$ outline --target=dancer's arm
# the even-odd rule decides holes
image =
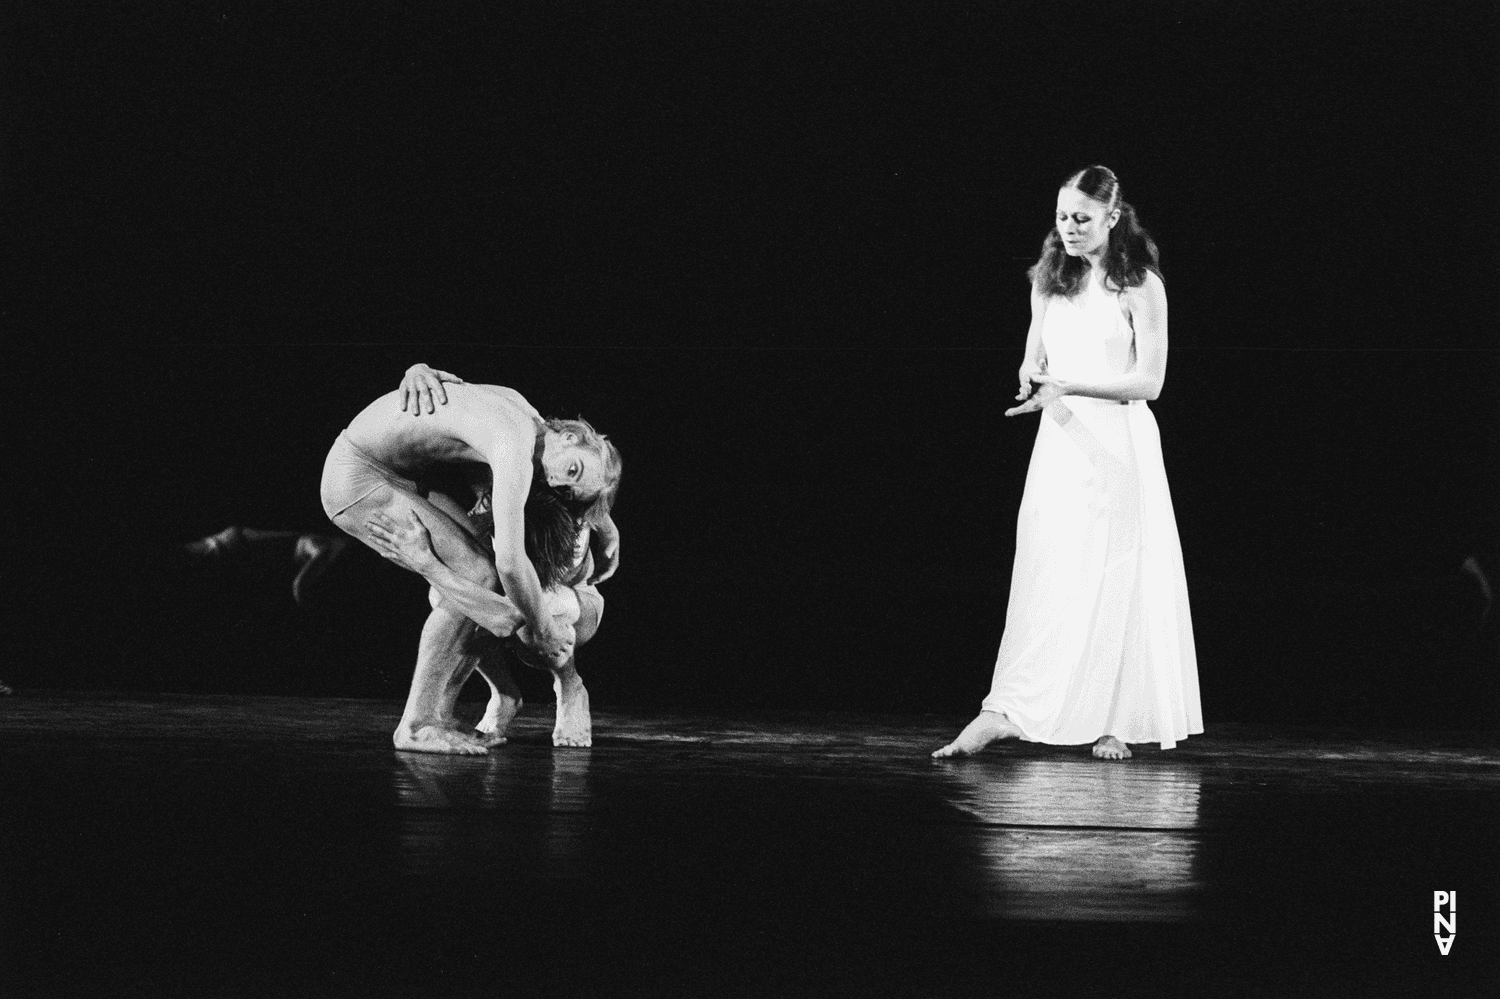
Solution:
[[[619,566],[620,535],[617,527],[609,516],[602,523],[593,527],[590,539],[590,549],[594,552],[595,564],[595,575],[588,581],[592,584],[601,583],[614,575]]]
[[[445,604],[497,637],[504,638],[516,633],[530,647],[544,652],[534,629],[527,626],[525,617],[513,603],[504,597],[456,573],[444,563],[436,559],[436,564],[427,572],[421,573],[428,582],[438,590]],[[569,615],[574,622],[579,616],[577,596],[566,590],[563,596],[571,598],[571,608],[563,600],[564,611],[545,614],[556,643],[552,653],[566,656],[577,640]]]
[[[563,587],[550,593],[551,608],[546,615],[557,643],[549,651],[538,641],[535,631],[527,625],[524,615],[506,598],[456,573],[438,559],[435,567],[421,575],[440,593],[443,606],[468,618],[497,637],[504,638],[514,635],[530,649],[545,653],[560,664],[571,656],[577,641],[576,625],[581,615],[580,601],[574,589]]]
[[[524,615],[530,634],[528,643],[543,653],[555,652],[566,644],[567,638],[557,627],[545,610],[539,578],[524,548],[524,506],[532,478],[530,445],[535,436],[528,432],[524,435],[528,448],[523,451],[519,436],[502,431],[487,448],[492,472],[491,502],[494,521],[494,545],[495,567],[505,594]],[[529,419],[525,424],[529,432],[531,425]]]
[[[502,595],[486,588],[456,573],[434,556],[435,564],[424,570],[417,570],[441,595],[445,604],[499,638],[508,637],[525,623],[525,617],[513,603]]]

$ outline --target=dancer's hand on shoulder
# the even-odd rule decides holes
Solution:
[[[1037,384],[1036,391],[1020,405],[1005,411],[1005,417],[1020,415],[1039,411],[1066,393],[1066,385],[1063,380],[1044,374],[1035,374],[1031,380]]]
[[[366,527],[378,551],[386,558],[413,572],[423,574],[441,563],[431,545],[430,533],[414,509],[404,524],[381,512],[374,512],[366,522]]]
[[[450,373],[434,369],[424,363],[418,363],[407,369],[400,386],[402,412],[410,411],[413,416],[422,416],[424,399],[427,414],[433,414],[437,405],[447,405],[448,401],[444,383],[464,384],[463,379]]]

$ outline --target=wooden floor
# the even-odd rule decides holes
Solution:
[[[1500,978],[1499,742],[1494,734],[1362,734],[1220,725],[1166,753],[1143,747],[1124,765],[1093,762],[1085,749],[1010,745],[970,760],[928,760],[961,719],[794,716],[729,719],[598,712],[592,750],[553,750],[547,706],[527,707],[509,745],[482,759],[396,754],[388,743],[399,705],[373,701],[23,693],[0,701],[0,996],[638,995],[651,996],[1088,995],[1478,995]],[[1440,956],[1432,934],[1432,891],[1459,891],[1464,913],[1452,953]]]

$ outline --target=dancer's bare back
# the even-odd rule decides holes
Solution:
[[[354,418],[347,430],[349,438],[360,449],[399,472],[414,472],[435,463],[483,463],[499,471],[501,465],[529,471],[538,428],[542,422],[539,414],[518,391],[502,386],[459,383],[446,386],[449,403],[416,420],[402,409],[400,390],[379,397]]]

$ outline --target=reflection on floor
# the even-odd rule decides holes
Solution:
[[[548,709],[528,707],[506,746],[481,759],[394,753],[388,740],[399,706],[361,701],[22,693],[0,703],[0,991],[10,996],[129,995],[370,995],[440,983],[442,995],[946,995],[959,988],[1159,996],[1161,988],[1254,995],[1373,993],[1479,994],[1496,966],[1500,749],[1493,734],[1384,737],[1220,725],[1166,753],[1142,746],[1126,763],[1100,763],[1077,749],[1009,744],[973,759],[930,761],[926,753],[949,738],[959,719],[783,716],[730,719],[599,712],[592,750],[553,750]],[[1438,955],[1428,906],[1436,889],[1466,891],[1463,928],[1449,956]]]
[[[942,775],[955,786],[949,800],[981,825],[976,844],[983,863],[973,884],[978,904],[987,915],[1033,920],[1176,921],[1190,917],[1199,886],[1194,877],[1200,779],[1195,767],[1160,764],[1151,768],[1102,765],[1090,758],[1021,758],[1002,772],[960,763]]]

